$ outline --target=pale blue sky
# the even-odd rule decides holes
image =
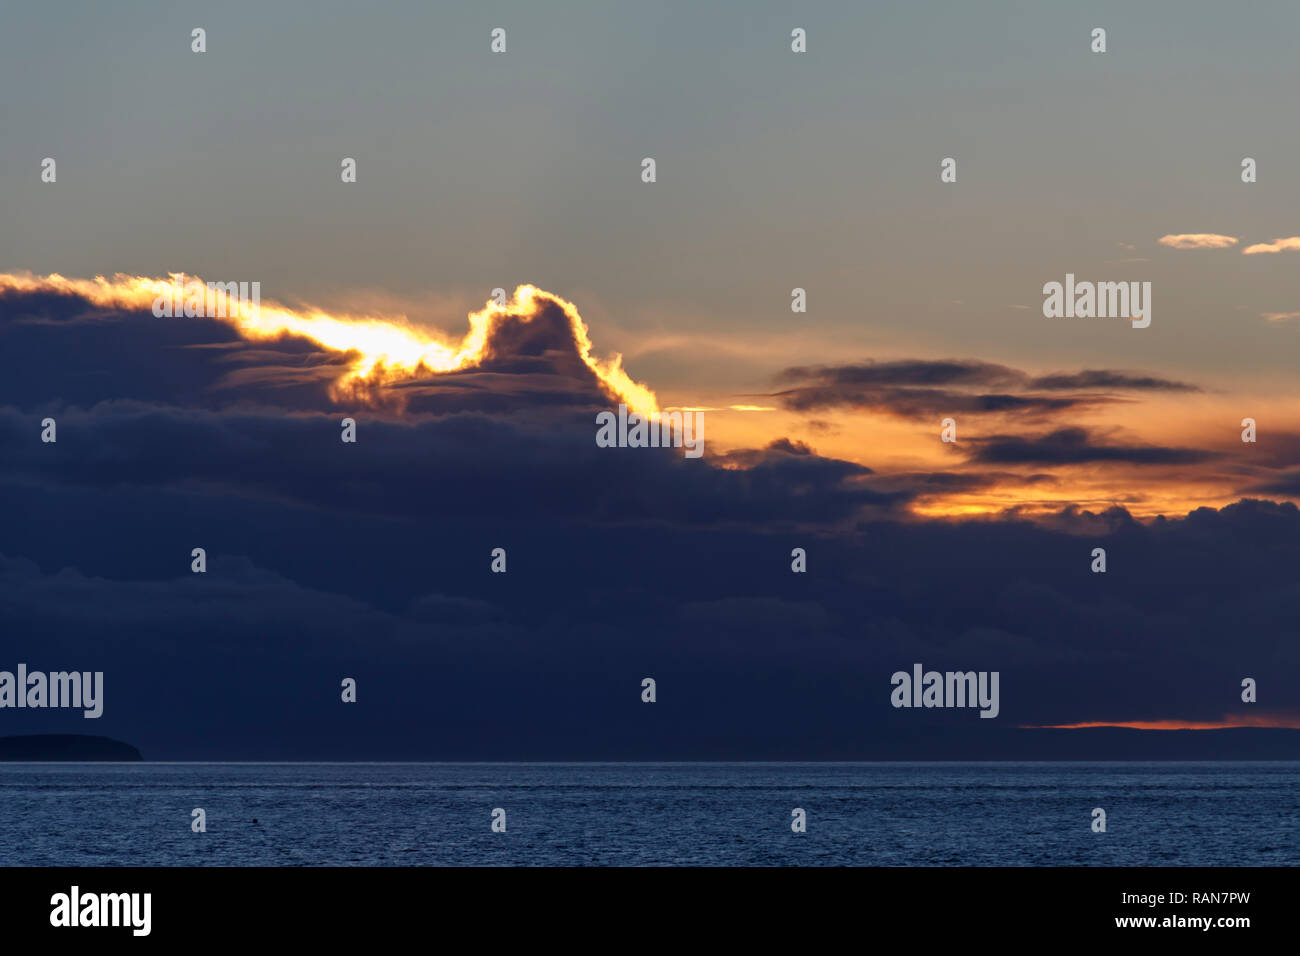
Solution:
[[[1268,3],[384,3],[50,3],[7,6],[0,16],[0,271],[158,274],[179,269],[221,279],[259,279],[266,297],[339,301],[351,290],[384,290],[398,299],[428,300],[450,328],[494,286],[531,282],[571,298],[591,321],[598,349],[658,333],[745,341],[805,330],[830,362],[868,358],[871,342],[892,354],[971,357],[1041,368],[1136,367],[1213,382],[1289,376],[1300,356],[1300,322],[1267,323],[1259,313],[1300,311],[1299,253],[1242,257],[1242,245],[1300,234],[1300,132],[1295,121],[1300,3]],[[1154,324],[1140,333],[1121,323],[1043,318],[1041,286],[1069,272],[1083,279],[1153,281]],[[705,374],[743,387],[767,371],[763,361],[711,360],[692,345],[642,353],[633,372],[661,386]],[[1237,250],[1178,252],[1155,245],[1161,234],[1208,231],[1241,237]],[[789,289],[809,289],[809,315],[790,314]],[[358,158],[359,183],[339,183],[341,157]],[[939,183],[939,159],[957,157],[958,183]],[[1241,157],[1259,160],[1259,183],[1239,182]],[[490,28],[508,30],[508,53],[488,53]],[[641,157],[657,158],[659,183],[639,182]],[[39,182],[42,157],[58,159],[58,184]],[[808,29],[809,53],[790,53],[789,31]],[[1092,27],[1107,28],[1109,53],[1089,52]],[[207,28],[208,53],[190,53],[191,27]]]

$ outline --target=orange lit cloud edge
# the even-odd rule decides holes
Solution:
[[[219,289],[212,293],[223,314],[211,317],[231,325],[247,340],[266,341],[288,334],[304,337],[330,350],[356,355],[330,389],[331,398],[365,399],[373,388],[431,373],[449,372],[474,367],[484,359],[493,326],[508,315],[528,321],[540,314],[548,303],[559,307],[568,318],[580,357],[607,390],[634,410],[652,416],[660,412],[654,392],[625,374],[619,353],[604,361],[593,356],[587,328],[573,303],[531,285],[520,285],[504,306],[490,300],[483,309],[469,315],[469,330],[459,342],[449,341],[402,318],[330,315],[318,310],[295,310],[264,299],[256,308],[227,296]],[[151,310],[156,299],[176,292],[179,275],[155,278],[117,273],[111,278],[75,279],[58,275],[0,274],[0,291],[49,292],[79,296],[101,307]],[[184,281],[205,284],[199,276],[188,275]]]
[[[246,341],[271,341],[287,335],[300,336],[345,357],[327,390],[333,402],[402,408],[402,390],[386,386],[479,367],[489,358],[493,330],[506,321],[528,323],[550,309],[559,309],[567,319],[577,355],[612,399],[654,419],[662,412],[656,392],[628,375],[617,352],[604,359],[595,356],[588,328],[574,304],[532,285],[520,285],[504,305],[491,301],[468,316],[468,330],[461,336],[409,321],[406,316],[327,311],[308,305],[289,307],[264,297],[255,308],[213,289],[214,320],[224,322]],[[1183,514],[1200,507],[1222,507],[1240,499],[1240,474],[1231,470],[1158,470],[1147,475],[1115,468],[1061,469],[1047,482],[1026,483],[1013,467],[995,482],[965,490],[937,489],[922,493],[906,507],[918,519],[959,520],[1002,517],[1010,513],[1021,519],[1049,518],[1067,507],[1081,507],[1099,513],[1118,506],[1143,522],[1167,514]],[[692,395],[666,407],[716,412],[723,418],[713,432],[715,447],[760,448],[777,435],[817,439],[818,453],[871,467],[873,481],[887,482],[894,473],[961,470],[962,465],[935,451],[933,439],[892,423],[846,418],[828,434],[808,435],[808,424],[776,405],[730,403],[721,396]],[[157,278],[119,273],[87,279],[22,272],[0,275],[0,290],[74,295],[103,308],[149,311],[160,296],[173,296],[181,279],[206,285],[199,276],[176,273]],[[863,449],[892,449],[892,456],[866,461]]]

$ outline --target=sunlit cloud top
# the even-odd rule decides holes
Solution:
[[[1260,243],[1249,246],[1243,250],[1243,254],[1249,255],[1265,253],[1275,253],[1283,251],[1300,251],[1300,237],[1277,238],[1269,243]]]
[[[659,411],[655,393],[626,374],[618,353],[607,359],[596,358],[585,322],[572,303],[531,285],[520,285],[506,304],[491,301],[468,317],[469,331],[458,341],[451,341],[429,329],[412,324],[404,317],[336,315],[312,308],[294,309],[266,300],[254,304],[227,296],[218,286],[212,293],[220,309],[212,318],[230,324],[243,338],[254,341],[273,340],[285,335],[302,336],[325,348],[354,356],[330,388],[331,398],[362,398],[378,387],[431,374],[474,368],[486,358],[490,335],[495,326],[509,317],[529,323],[549,305],[560,308],[569,321],[577,354],[609,393],[635,410],[652,415]],[[44,275],[0,274],[0,291],[45,292],[78,296],[103,307],[149,311],[160,298],[175,297],[181,274],[157,278],[118,274],[84,279],[70,278],[57,274]],[[207,285],[195,275],[186,281]]]
[[[1238,239],[1230,236],[1215,234],[1171,234],[1160,237],[1158,243],[1178,250],[1197,249],[1213,249],[1230,247],[1237,243]]]

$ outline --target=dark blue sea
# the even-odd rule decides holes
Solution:
[[[1129,763],[197,764],[0,764],[0,865],[392,865],[874,865],[1300,865],[1300,762]],[[806,810],[807,833],[791,832],[792,809]],[[191,832],[192,809],[206,810],[206,833]],[[1090,829],[1095,806],[1107,811],[1107,832]],[[506,833],[491,832],[493,808],[505,809]]]

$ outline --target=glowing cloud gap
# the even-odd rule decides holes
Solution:
[[[457,343],[447,342],[401,318],[332,315],[316,310],[300,312],[264,299],[256,310],[216,290],[215,297],[226,305],[227,318],[214,318],[233,326],[245,340],[266,341],[288,334],[304,337],[329,350],[356,356],[329,389],[332,400],[365,398],[372,390],[432,373],[444,373],[476,367],[485,359],[492,328],[508,317],[531,321],[549,304],[559,307],[568,319],[580,359],[610,393],[629,408],[651,417],[659,414],[656,396],[649,388],[634,381],[622,368],[622,356],[616,353],[606,360],[595,358],[586,326],[574,304],[531,285],[520,285],[504,306],[491,301],[482,309],[469,315],[469,332]],[[0,274],[0,291],[47,292],[78,296],[96,305],[110,308],[151,310],[156,298],[176,292],[179,273],[161,279],[120,274],[78,280],[58,275]],[[184,281],[203,283],[200,277],[189,275]]]

